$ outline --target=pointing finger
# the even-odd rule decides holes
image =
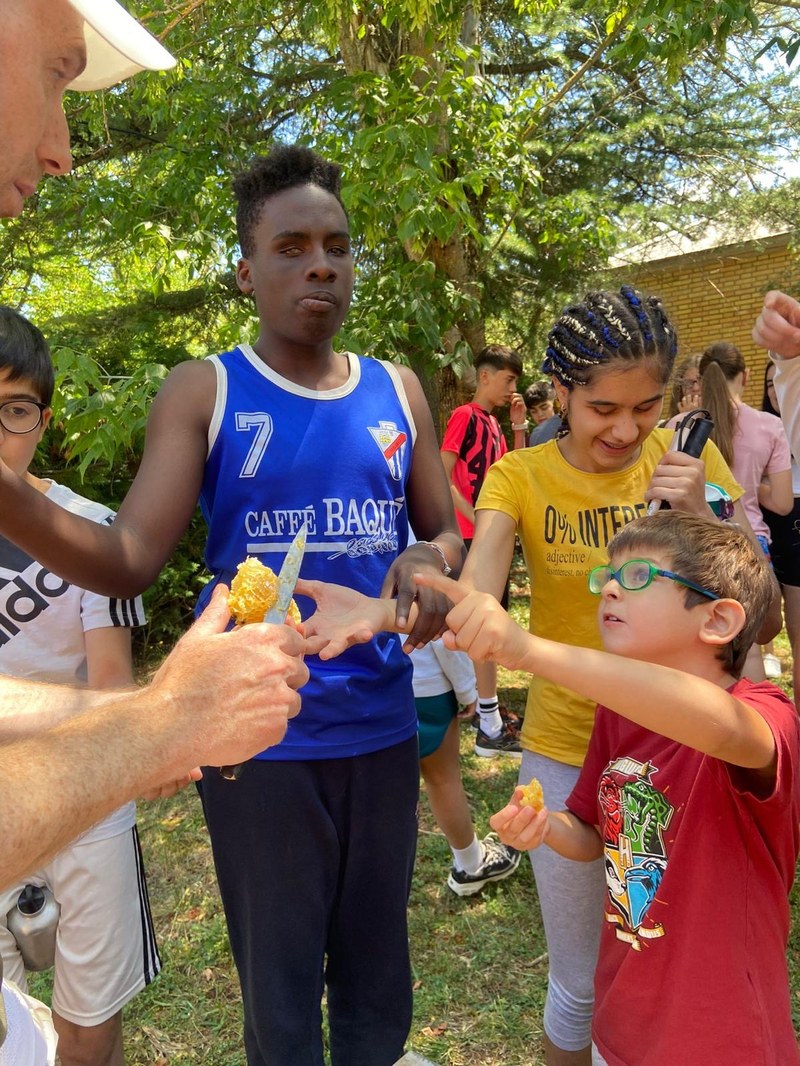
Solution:
[[[422,586],[431,588],[443,594],[454,604],[461,602],[471,591],[452,579],[439,573],[415,573],[413,577],[416,584]]]

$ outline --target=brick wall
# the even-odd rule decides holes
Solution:
[[[630,282],[643,291],[661,296],[671,320],[677,325],[679,340],[679,360],[717,341],[732,341],[742,352],[751,374],[743,397],[745,402],[759,408],[761,403],[766,352],[754,345],[750,333],[762,304],[763,294],[773,287],[796,293],[800,283],[800,261],[792,257],[787,246],[788,236],[783,236],[758,244],[753,242],[732,248],[709,250],[613,271],[614,284]]]

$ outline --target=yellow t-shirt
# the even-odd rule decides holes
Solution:
[[[643,443],[640,457],[634,464],[621,472],[593,474],[578,470],[563,458],[556,441],[507,453],[490,468],[477,503],[477,510],[497,510],[515,519],[531,583],[530,632],[539,636],[575,646],[602,648],[597,621],[598,597],[589,592],[587,581],[588,570],[607,563],[607,544],[618,530],[647,511],[644,495],[655,469],[673,438],[673,431],[656,429]],[[583,763],[593,722],[595,703],[534,675],[529,690],[521,739],[524,747],[558,761],[579,767]],[[735,501],[743,493],[712,441],[701,454],[706,466],[706,479],[723,487]]]

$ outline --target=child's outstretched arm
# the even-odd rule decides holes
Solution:
[[[348,587],[320,581],[298,579],[295,590],[296,594],[310,598],[316,603],[316,612],[303,622],[302,630],[306,640],[306,654],[318,654],[323,661],[335,658],[351,646],[369,641],[377,632],[411,632],[417,615],[417,604],[411,604],[408,620],[402,630],[398,627],[396,616],[396,600],[370,597]],[[403,646],[406,651],[413,651],[413,645]]]
[[[507,668],[534,673],[569,688],[644,727],[731,764],[761,772],[767,778],[774,774],[776,759],[775,739],[765,720],[755,709],[726,692],[724,670],[713,680],[668,667],[609,653],[545,640],[523,631],[491,595],[471,591],[442,576],[419,575],[417,581],[432,584],[456,604],[446,618],[450,631],[443,636],[447,646],[464,649],[474,661],[494,661]],[[743,614],[740,605],[731,600],[714,601],[713,623],[723,625],[725,612]]]
[[[534,849],[545,843],[562,856],[577,861],[593,861],[603,853],[602,838],[596,828],[587,824],[568,811],[550,812],[545,806],[538,812],[531,807],[518,806],[522,791],[516,789],[509,804],[490,817],[489,822],[502,842],[521,851]]]

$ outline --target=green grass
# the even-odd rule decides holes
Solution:
[[[433,821],[424,796],[421,801],[418,858],[409,911],[416,1007],[410,1042],[414,1049],[444,1066],[527,1066],[539,1062],[541,1018],[546,974],[545,946],[539,920],[532,874],[526,861],[514,877],[474,898],[459,899],[445,886],[450,860],[448,845]],[[171,799],[141,806],[139,819],[156,926],[165,972],[126,1009],[126,1048],[129,1066],[187,1066],[201,1061],[205,1066],[245,1066],[241,1045],[241,1013],[235,972],[228,953],[224,922],[198,798],[190,789]],[[462,742],[466,786],[480,834],[488,831],[487,817],[507,800],[516,782],[516,763],[509,759],[482,760],[471,754],[474,733],[464,726]],[[503,691],[518,707],[523,703],[524,684]]]
[[[525,858],[514,876],[472,898],[458,899],[445,886],[450,861],[448,846],[435,824],[422,794],[418,857],[409,910],[416,1007],[409,1046],[441,1066],[532,1066],[542,1063],[541,1024],[547,969],[545,946],[531,869]],[[226,932],[198,797],[192,789],[169,800],[140,806],[139,821],[147,866],[151,900],[164,966],[162,975],[133,1001],[125,1013],[127,1066],[246,1066],[241,1046],[241,1012],[236,975],[228,952]],[[515,785],[517,764],[507,759],[481,760],[472,754],[473,732],[462,728],[463,777],[480,836],[486,833],[488,816],[506,801]],[[800,1030],[800,890],[793,891],[794,922],[789,954],[796,1027]],[[499,681],[501,700],[521,713],[524,707],[527,677],[501,671]],[[512,588],[512,614],[524,625],[528,591],[520,574]],[[777,653],[786,665],[789,661],[788,643],[782,634],[776,642]],[[44,993],[43,979],[36,978],[36,993]],[[788,664],[782,683],[790,688]]]

